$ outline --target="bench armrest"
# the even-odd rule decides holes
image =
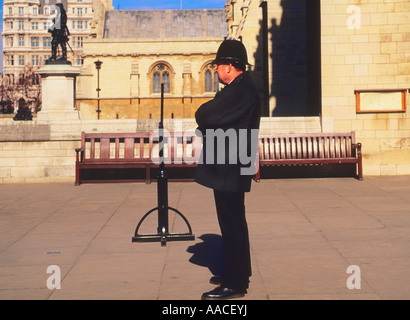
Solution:
[[[357,156],[361,155],[362,144],[360,143],[355,143],[357,144],[352,144],[353,149],[356,149],[357,151]]]
[[[352,145],[355,150],[356,148],[356,155],[358,159],[358,170],[357,177],[361,182],[363,179],[363,172],[362,155],[362,145],[361,143],[357,143]]]
[[[77,148],[75,149],[76,155],[76,162],[79,163],[81,159],[81,163],[84,159],[83,160],[84,156],[84,150],[85,152],[84,148]]]

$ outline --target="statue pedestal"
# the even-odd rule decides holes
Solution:
[[[76,77],[80,74],[80,70],[68,64],[48,64],[35,72],[42,77],[42,109],[37,115],[37,120],[80,120],[80,115],[79,111],[75,109],[75,87]]]

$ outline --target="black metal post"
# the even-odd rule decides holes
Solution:
[[[164,149],[165,144],[164,137],[163,112],[164,112],[164,85],[162,82],[161,87],[161,119],[159,125],[159,147],[160,167],[159,174],[157,178],[158,202],[158,212],[159,210],[158,219],[158,234],[162,234],[164,235],[168,233],[168,178],[166,174],[165,168]]]
[[[162,82],[161,87],[161,119],[159,125],[159,157],[160,161],[159,166],[159,173],[157,179],[157,196],[158,206],[145,214],[138,224],[132,242],[161,242],[161,246],[166,246],[167,241],[191,241],[195,240],[195,237],[192,233],[191,227],[188,221],[182,213],[168,205],[168,178],[165,167],[164,145],[165,147],[164,126],[163,122],[164,116],[164,85]],[[179,215],[185,222],[188,228],[188,233],[178,233],[170,234],[169,229],[168,216],[169,210],[173,211]],[[140,227],[145,219],[154,211],[158,211],[158,221],[157,234],[152,234],[140,235],[138,232]]]
[[[95,62],[94,62],[96,66],[97,72],[97,90],[96,88],[97,94],[97,105],[98,103],[97,111],[96,111],[98,115],[98,120],[100,120],[100,112],[101,114],[100,105],[100,90],[101,92],[100,83],[100,74],[101,66],[103,63],[103,62],[99,60]]]

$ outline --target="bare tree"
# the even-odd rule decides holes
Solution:
[[[39,75],[36,74],[33,65],[26,65],[23,70],[16,79],[11,79],[5,76],[2,80],[1,87],[1,91],[2,101],[10,100],[14,104],[21,98],[25,99],[32,111],[37,112],[41,109],[41,83]]]

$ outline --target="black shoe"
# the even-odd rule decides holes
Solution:
[[[212,284],[220,286],[222,284],[223,276],[215,276],[209,279],[211,280],[209,282]]]
[[[224,300],[238,298],[242,297],[246,294],[246,290],[241,291],[239,290],[231,289],[223,287],[219,287],[209,292],[207,292],[203,294],[201,299],[204,300]]]

